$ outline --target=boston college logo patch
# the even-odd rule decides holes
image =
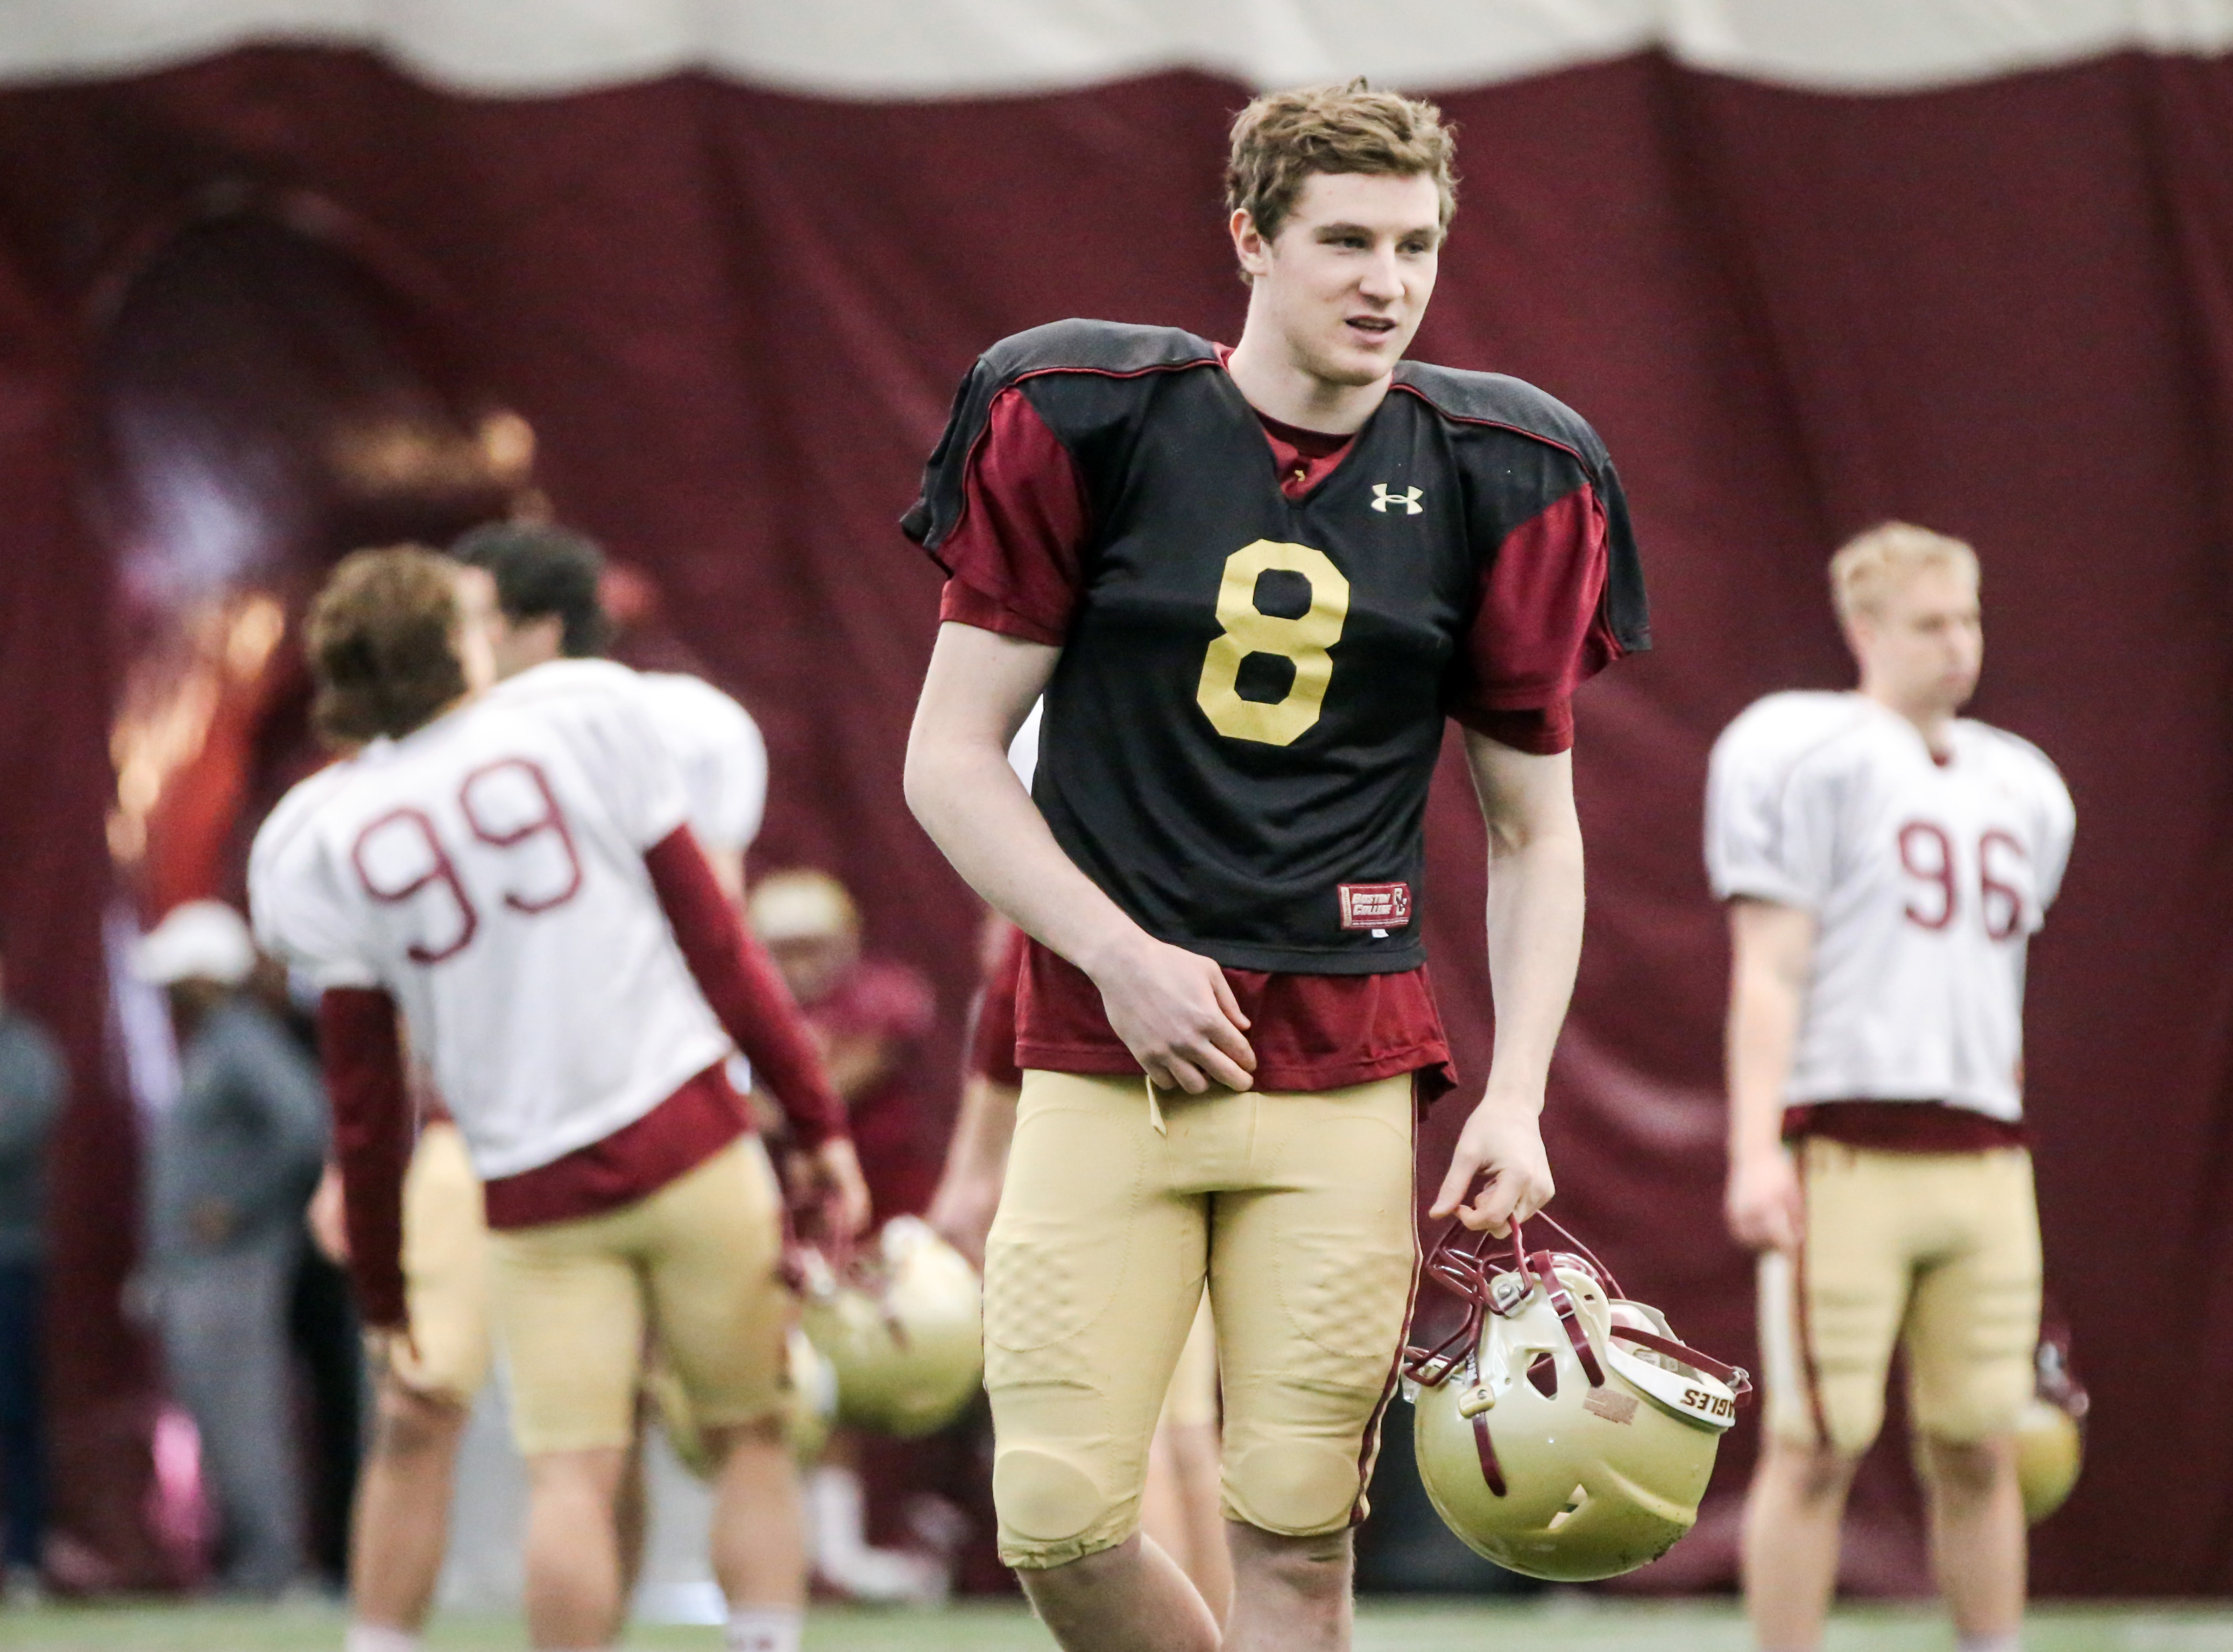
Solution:
[[[1411,915],[1411,893],[1407,882],[1364,884],[1342,884],[1338,887],[1341,912],[1341,926],[1345,929],[1386,929],[1407,926]]]

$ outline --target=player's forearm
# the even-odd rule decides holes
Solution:
[[[994,908],[1058,953],[1092,973],[1094,959],[1143,932],[1068,859],[995,743],[923,737],[919,733],[908,758],[908,799],[918,819],[960,875]]]
[[[401,1264],[402,1188],[411,1148],[411,1120],[395,1009],[387,994],[375,990],[345,988],[327,991],[320,1005],[320,1048],[334,1119],[333,1145],[342,1179],[348,1266],[361,1317],[368,1327],[390,1328],[406,1324],[407,1313]]]
[[[1730,1102],[1729,1151],[1732,1160],[1741,1160],[1774,1148],[1780,1142],[1783,1096],[1795,1048],[1800,1006],[1799,994],[1787,984],[1760,971],[1740,973],[1734,985],[1727,1034],[1727,1080]]]
[[[1739,901],[1731,907],[1732,956],[1731,993],[1726,1037],[1727,1083],[1730,1102],[1729,1151],[1733,1162],[1775,1150],[1780,1141],[1784,1097],[1798,1044],[1813,954],[1813,920],[1802,912],[1756,901]]]
[[[967,1079],[941,1184],[997,1181],[1002,1179],[1016,1124],[1019,1091],[977,1074]]]
[[[1079,870],[1058,842],[1006,759],[1006,748],[1052,671],[1059,650],[951,622],[941,628],[910,735],[903,783],[909,808],[956,870],[990,905],[1051,949],[1095,976],[1114,953],[1146,941],[1144,932]]]
[[[1488,875],[1487,933],[1496,1032],[1488,1089],[1493,1096],[1527,1099],[1539,1107],[1553,1051],[1569,1006],[1579,966],[1585,910],[1584,851],[1578,823],[1570,830],[1551,829],[1500,853],[1492,850]]]
[[[1571,757],[1524,754],[1476,735],[1468,735],[1468,752],[1488,835],[1487,938],[1497,1031],[1488,1088],[1489,1095],[1540,1107],[1552,1056],[1570,1003],[1579,959],[1585,907],[1584,849],[1572,796]]]
[[[799,1145],[810,1148],[847,1132],[844,1107],[832,1087],[799,1011],[764,949],[743,926],[733,904],[722,894],[706,857],[686,825],[645,853],[645,866],[686,962],[715,1016],[752,1065],[756,1076],[780,1101]]]

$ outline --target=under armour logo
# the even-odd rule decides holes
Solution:
[[[1385,513],[1394,507],[1399,507],[1407,514],[1415,516],[1422,513],[1422,490],[1416,485],[1409,487],[1400,493],[1391,492],[1386,484],[1377,483],[1372,485],[1374,496],[1370,505],[1377,512]]]

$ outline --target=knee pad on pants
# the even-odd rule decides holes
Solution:
[[[1000,1525],[999,1551],[1004,1563],[1023,1569],[1043,1569],[1067,1563],[1121,1543],[1138,1524],[1138,1494],[1116,1498],[1104,1492],[1084,1466],[1054,1450],[1025,1445],[996,1453],[992,1488]]]

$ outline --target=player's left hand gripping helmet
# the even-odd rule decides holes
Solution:
[[[839,1423],[908,1439],[934,1432],[953,1420],[978,1390],[982,1373],[981,1290],[977,1276],[966,1259],[920,1219],[899,1216],[885,1225],[874,1245],[837,1267],[814,1251],[802,1252],[798,1268],[804,1323],[809,1337],[836,1369]]]
[[[1608,1271],[1561,1229],[1576,1252],[1527,1251],[1520,1224],[1514,1223],[1509,1259],[1491,1252],[1488,1236],[1447,1232],[1427,1260],[1427,1273],[1466,1304],[1464,1323],[1432,1349],[1407,1349],[1404,1373],[1414,1395],[1416,1462],[1430,1497],[1447,1525],[1475,1551],[1512,1571],[1559,1582],[1583,1582],[1623,1574],[1660,1557],[1693,1525],[1721,1439],[1751,1385],[1745,1373],[1683,1345],[1657,1310],[1624,1298]]]

